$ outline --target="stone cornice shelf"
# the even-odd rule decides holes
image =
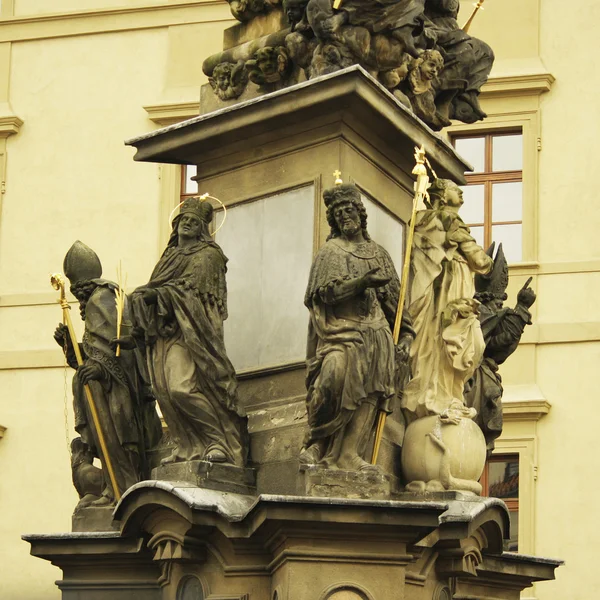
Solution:
[[[1,425],[0,426],[0,440],[3,437],[5,432],[7,428]]]
[[[488,79],[487,83],[483,86],[481,92],[483,97],[504,97],[509,96],[538,95],[549,91],[556,78],[549,72],[543,73],[538,73],[492,76]]]
[[[147,113],[150,120],[159,125],[166,126],[185,120],[192,118],[199,115],[200,105],[198,101],[190,102],[164,103],[153,105],[148,105],[143,107]]]
[[[13,114],[11,115],[0,116],[0,138],[6,138],[10,136],[18,133],[21,127],[25,122],[17,116]]]
[[[533,384],[527,385],[518,385],[506,386],[502,402],[504,419],[514,421],[537,421],[545,415],[549,413],[551,406],[550,402],[546,399],[537,385]]]
[[[386,146],[387,158],[401,162],[412,156],[414,146],[425,145],[430,160],[440,175],[464,182],[464,172],[469,166],[442,137],[430,130],[377,81],[358,65],[348,68],[214,111],[126,141],[138,149],[134,160],[178,164],[197,163],[205,178],[219,173],[221,158],[228,152],[235,153],[238,168],[246,161],[255,158],[259,145],[264,159],[273,154],[280,154],[283,148],[272,145],[279,140],[288,152],[338,136],[344,127],[362,135],[375,148]],[[315,126],[330,126],[331,132],[323,132],[323,138],[315,139]],[[281,130],[287,131],[282,142]]]

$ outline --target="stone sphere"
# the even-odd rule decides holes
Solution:
[[[428,434],[440,436],[443,444],[447,449],[451,474],[453,478],[477,482],[483,471],[486,459],[486,442],[480,428],[472,419],[462,418],[457,425],[451,424],[441,424],[437,415],[417,419],[407,427],[403,445],[401,459],[403,475],[406,482],[421,481],[425,482],[440,480],[440,472],[444,451]],[[449,489],[461,489],[455,487]]]

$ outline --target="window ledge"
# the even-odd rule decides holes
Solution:
[[[7,428],[1,425],[0,426],[0,440],[3,437],[5,432]]]
[[[537,385],[533,384],[526,385],[505,386],[502,402],[504,419],[508,421],[537,421],[549,412],[551,407],[550,403],[545,397]]]
[[[161,126],[171,125],[193,117],[198,116],[200,107],[198,100],[190,102],[168,103],[144,106],[143,108],[147,113],[150,120]]]

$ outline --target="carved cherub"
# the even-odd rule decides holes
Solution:
[[[220,63],[214,69],[211,77],[209,77],[209,82],[216,95],[222,100],[228,100],[238,98],[243,92],[247,84],[248,79],[248,75],[243,61],[238,61],[236,64],[227,62]]]
[[[408,98],[414,113],[433,129],[437,131],[452,123],[440,114],[436,106],[436,91],[434,84],[444,66],[444,60],[441,54],[436,50],[426,50],[410,64],[408,75],[400,85],[399,91]]]
[[[293,66],[286,50],[282,45],[275,47],[267,47],[261,48],[255,52],[253,59],[247,61],[246,64],[249,79],[255,84],[260,85],[276,83],[286,79],[290,76]]]

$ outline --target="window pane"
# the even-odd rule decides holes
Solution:
[[[404,251],[404,228],[402,222],[393,216],[379,205],[363,195],[361,196],[367,212],[367,230],[372,239],[386,249],[392,258],[395,267],[399,275],[401,274]]]
[[[519,262],[522,261],[522,224],[513,224],[511,225],[496,225],[492,226],[492,241],[496,242],[496,244],[502,243],[504,252],[509,263]]]
[[[501,171],[522,170],[523,162],[523,151],[522,134],[510,135],[494,136],[492,144],[492,169],[494,172]]]
[[[226,224],[215,236],[229,260],[227,277],[229,318],[224,323],[226,349],[235,369],[241,370],[278,365],[303,360],[306,353],[306,338],[309,316],[303,301],[312,261],[314,219],[314,186],[309,186],[233,207],[228,210]],[[222,221],[218,215],[217,226]]]
[[[184,194],[194,194],[198,193],[198,183],[190,178],[197,176],[197,165],[187,165],[183,167],[186,174],[185,179]]]
[[[522,221],[522,182],[511,182],[509,183],[497,183],[492,185],[492,223],[506,221]]]
[[[476,224],[479,223],[484,224],[484,185],[470,185],[462,187],[464,204],[460,209],[460,215],[464,222],[468,224],[472,223]]]
[[[485,171],[485,137],[478,137],[476,138],[457,138],[455,141],[455,147],[459,155],[468,161],[474,168],[474,173],[480,173]]]
[[[473,237],[478,244],[482,247],[484,247],[484,227],[482,226],[471,226],[470,228],[470,232]]]
[[[519,482],[519,467],[518,456],[507,457],[506,460],[490,461],[488,465],[489,479],[489,496],[503,499],[518,498]]]

